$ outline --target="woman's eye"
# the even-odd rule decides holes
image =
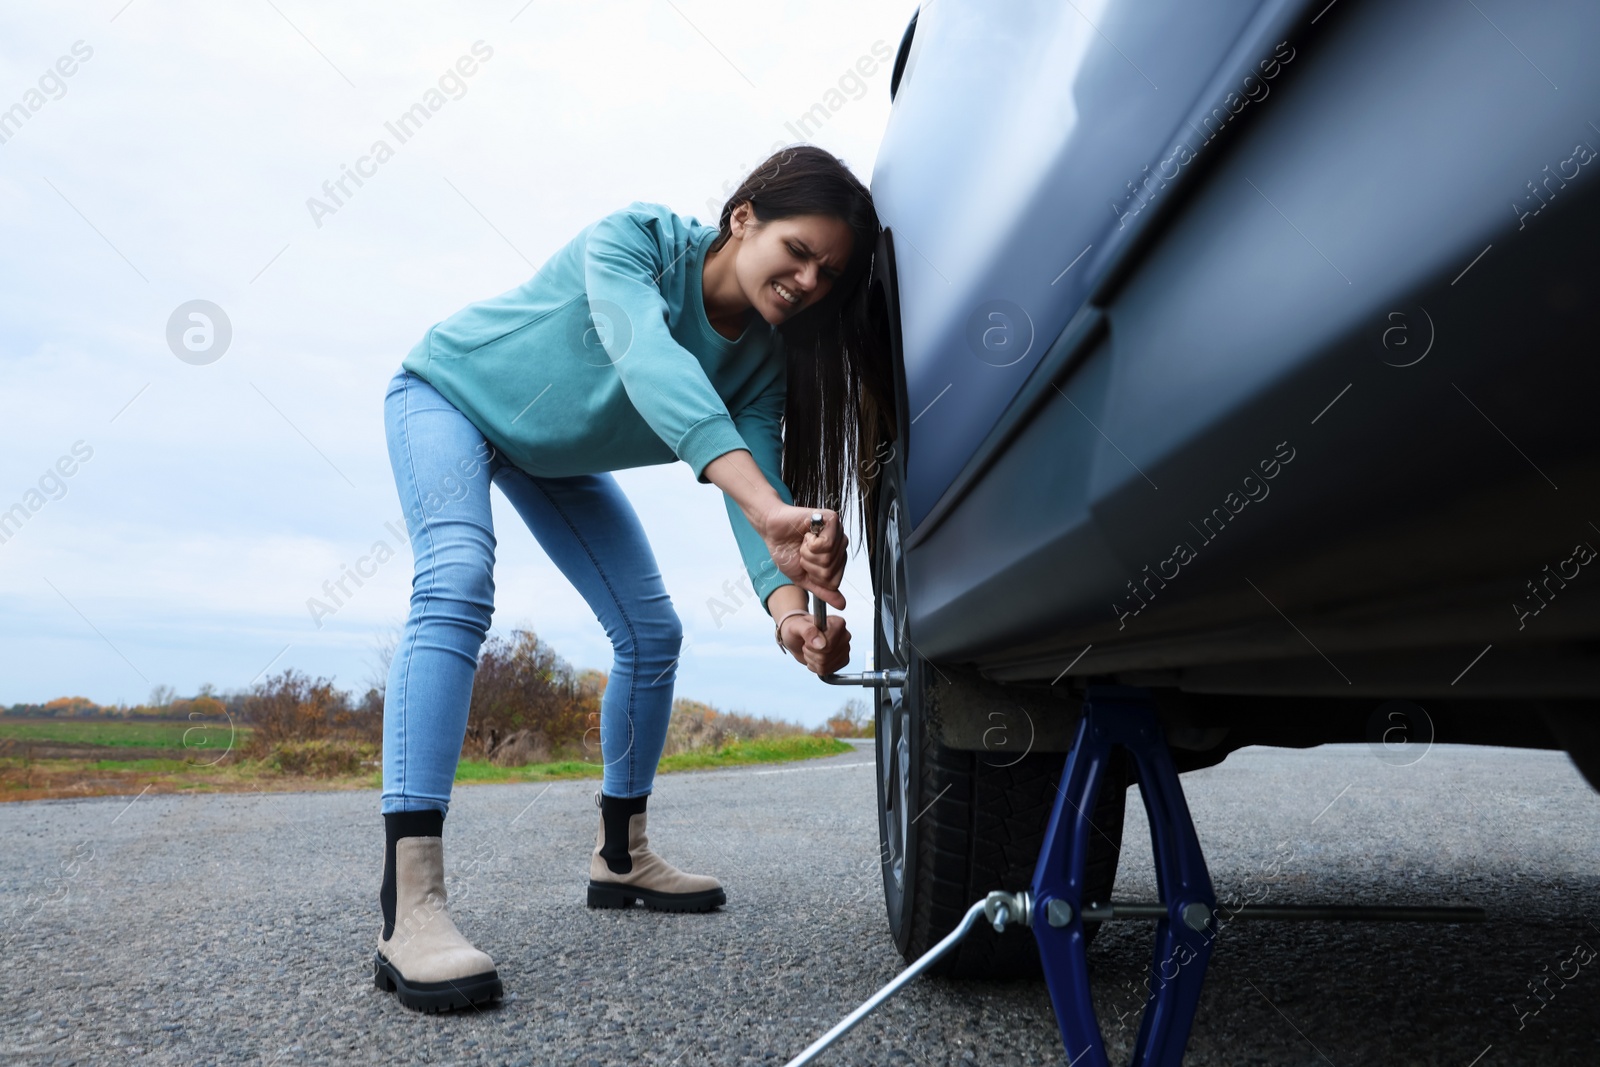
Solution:
[[[822,270],[821,275],[830,281],[835,280],[840,276],[840,272],[831,270]],[[802,259],[806,258],[805,254],[793,244],[786,245],[793,256]]]

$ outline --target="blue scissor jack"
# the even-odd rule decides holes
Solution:
[[[820,1053],[957,944],[981,917],[1000,931],[1013,924],[1032,928],[1070,1067],[1110,1067],[1091,997],[1083,922],[1125,919],[1155,919],[1156,929],[1148,997],[1135,1045],[1132,1067],[1177,1067],[1181,1064],[1218,927],[1216,896],[1151,692],[1137,686],[1089,685],[1072,747],[1067,758],[1030,888],[1014,892],[994,891],[972,905],[955,929],[785,1067],[810,1064]],[[1160,902],[1154,904],[1085,900],[1089,842],[1099,832],[1089,818],[1116,748],[1124,749],[1131,761],[1149,818]],[[1486,916],[1481,908],[1338,905],[1248,905],[1229,910],[1229,920],[1482,922]],[[873,672],[853,684],[882,684]]]
[[[1149,819],[1160,898],[1151,979],[1152,993],[1141,1022],[1132,1063],[1139,1067],[1180,1063],[1197,1006],[1214,936],[1211,928],[1216,899],[1203,854],[1158,718],[1146,690],[1119,686],[1093,686],[1090,691],[1062,776],[1032,883],[1032,921],[1053,1006],[1070,1063],[1104,1067],[1108,1062],[1090,992],[1083,920],[1102,918],[1097,912],[1118,908],[1084,898],[1089,841],[1098,831],[1089,819],[1115,747],[1122,747],[1131,759]]]
[[[1150,692],[1136,686],[1090,685],[1073,745],[1068,755],[1029,894],[989,894],[984,911],[998,928],[1012,915],[1033,929],[1068,1059],[1074,1067],[1107,1067],[1108,1061],[1090,994],[1083,922],[1117,919],[1155,919],[1156,930],[1147,1001],[1131,1062],[1134,1067],[1174,1067],[1181,1064],[1216,934],[1216,899],[1202,851]],[[1160,902],[1154,905],[1084,900],[1088,842],[1096,831],[1089,818],[1114,748],[1121,747],[1131,759],[1149,819]],[[1482,922],[1487,917],[1481,908],[1350,905],[1249,905],[1230,910],[1229,920]]]

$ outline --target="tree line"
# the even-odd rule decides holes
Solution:
[[[290,667],[244,688],[222,692],[207,684],[193,697],[179,697],[170,686],[156,686],[148,701],[135,705],[100,705],[81,697],[63,697],[41,704],[14,704],[2,714],[30,718],[117,718],[129,720],[179,720],[248,727],[239,754],[254,758],[287,757],[299,762],[298,747],[338,748],[338,764],[356,766],[364,757],[376,757],[381,741],[387,671],[400,635],[394,634],[379,646],[379,666],[362,696],[339,688],[330,677],[312,677]],[[598,759],[600,710],[608,677],[605,671],[575,668],[530,629],[515,629],[509,635],[491,634],[482,646],[475,674],[462,755],[512,765],[546,762],[554,758]],[[797,724],[769,718],[723,712],[696,700],[675,699],[667,753],[721,745],[734,740],[811,732]],[[850,700],[820,731],[840,736],[869,736],[871,720],[860,700]]]

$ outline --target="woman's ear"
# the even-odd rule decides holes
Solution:
[[[761,224],[755,219],[753,209],[750,201],[746,200],[737,205],[730,215],[730,230],[733,236],[744,238],[749,236],[757,230]]]

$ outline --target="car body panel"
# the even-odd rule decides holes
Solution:
[[[1149,57],[1191,42],[1158,19],[1163,4],[1112,4],[1099,28],[1117,50],[1087,48],[1055,77],[1080,88],[1097,55],[1125,53],[1176,97],[1190,83],[1213,92],[1290,19],[1296,58],[1260,100],[1134,225],[1124,226],[1089,194],[1047,198],[1043,191],[1105,186],[1101,160],[1085,161],[1096,114],[1168,132],[1167,113],[1108,94],[1079,96],[1073,131],[1013,158],[1028,173],[995,180],[986,158],[1015,118],[987,123],[973,109],[1040,116],[1025,101],[975,100],[940,132],[924,112],[955,49],[935,33],[908,72],[872,184],[881,219],[893,236],[907,406],[906,475],[913,525],[907,557],[909,634],[923,656],[976,663],[995,681],[1031,681],[1111,674],[1209,692],[1457,695],[1463,667],[1481,692],[1600,697],[1600,575],[1583,574],[1581,543],[1600,545],[1597,448],[1593,248],[1600,232],[1593,149],[1600,146],[1600,70],[1584,53],[1600,35],[1600,9],[1590,5],[1346,3],[1334,9],[1234,8],[1196,39],[1180,78]],[[1036,330],[1035,351],[1008,368],[973,359],[963,320],[996,297],[1024,307]],[[1089,297],[1101,307],[1106,329],[1078,338],[1058,380],[1028,380]],[[1051,293],[1034,272],[1096,241],[1075,287]],[[918,35],[943,20],[947,33],[996,9],[943,0],[919,15]],[[1166,145],[1125,131],[1112,168],[1137,175]],[[1039,395],[1050,390],[983,464],[973,464],[1019,394]],[[1019,4],[1006,13],[1036,18],[992,45],[1064,31],[1058,14]]]
[[[1103,277],[1119,248],[1135,235],[1140,202],[1132,190],[1148,165],[1157,161],[1252,19],[1287,7],[1244,0],[1198,5],[1169,0],[1147,3],[1060,4],[1051,2],[941,3],[921,12],[871,183],[881,218],[895,230],[911,433],[907,493],[912,524],[921,522],[1044,352]]]

